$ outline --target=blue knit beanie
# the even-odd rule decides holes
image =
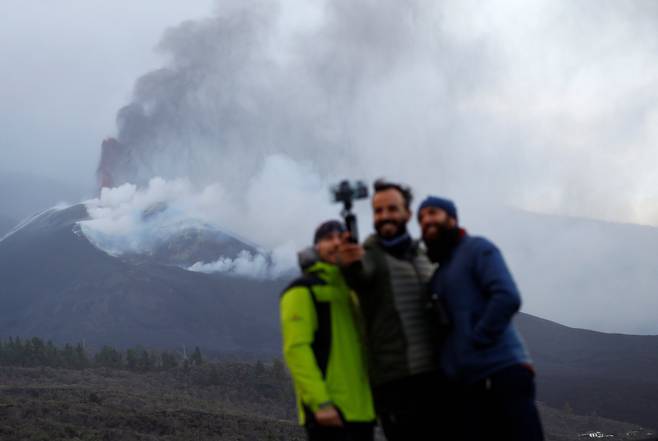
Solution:
[[[428,196],[420,205],[418,209],[418,214],[424,208],[429,207],[433,207],[441,209],[445,211],[448,215],[458,221],[457,208],[453,201],[448,199],[435,196]]]

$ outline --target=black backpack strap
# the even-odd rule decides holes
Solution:
[[[317,363],[325,378],[328,365],[331,346],[331,310],[330,303],[319,301],[313,289],[314,286],[326,285],[327,283],[315,274],[309,273],[295,280],[283,291],[282,295],[287,291],[296,287],[305,287],[308,289],[315,308],[317,320],[317,328],[314,335],[313,342],[311,346]]]
[[[326,282],[315,273],[307,273],[294,280],[282,291],[281,296],[282,296],[289,290],[296,287],[305,287],[310,289],[312,286],[321,285],[326,285]]]

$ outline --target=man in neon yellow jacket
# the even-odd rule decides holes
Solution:
[[[372,440],[375,417],[356,310],[353,296],[335,263],[344,227],[339,221],[328,221],[319,226],[315,234],[313,247],[300,253],[300,264],[304,275],[292,282],[281,296],[280,307],[284,357],[292,376],[297,397],[300,424],[306,427],[309,440]]]

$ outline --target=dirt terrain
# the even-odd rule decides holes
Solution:
[[[72,440],[126,441],[253,440],[304,440],[304,433],[295,423],[294,398],[290,381],[282,364],[278,360],[272,363],[250,362],[223,362],[144,373],[118,369],[94,368],[80,370],[45,368],[0,367],[0,437],[3,441]],[[553,409],[542,405],[541,409],[548,440],[558,441],[591,438],[585,434],[597,432],[616,435],[615,439],[652,439],[650,432],[633,425],[611,421],[594,415],[584,416],[575,415],[570,409]]]

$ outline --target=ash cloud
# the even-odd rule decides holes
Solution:
[[[168,30],[158,48],[169,57],[165,66],[138,79],[132,102],[118,112],[117,143],[109,142],[99,168],[99,181],[115,186],[128,182],[144,187],[155,176],[169,180],[185,177],[196,191],[218,184],[226,196],[216,202],[234,213],[215,217],[235,226],[235,231],[271,249],[286,243],[303,246],[316,223],[338,211],[327,203],[326,188],[339,177],[350,176],[371,180],[382,175],[410,183],[420,197],[432,192],[454,197],[461,206],[465,225],[471,222],[493,236],[509,236],[511,227],[501,218],[489,223],[491,212],[505,205],[538,212],[658,225],[658,203],[658,71],[658,8],[654,1],[534,1],[459,2],[343,0],[312,2],[283,1],[218,1],[214,17],[187,22]],[[554,306],[527,301],[528,311],[557,320],[568,299],[565,293]],[[545,239],[558,242],[572,235],[548,231]],[[594,258],[598,269],[610,268],[607,254]],[[600,322],[597,329],[612,329],[619,321]],[[546,281],[568,276],[548,270]],[[580,247],[596,249],[598,243],[585,241]]]
[[[218,1],[215,17],[187,22],[168,30],[158,48],[170,58],[166,66],[138,79],[132,102],[118,113],[118,142],[126,148],[122,160],[108,166],[114,185],[130,182],[144,184],[154,176],[169,178],[188,177],[203,185],[219,180],[236,190],[244,186],[269,154],[284,154],[295,160],[316,162],[321,177],[330,174],[361,175],[369,179],[381,174],[401,177],[419,187],[475,199],[485,188],[489,199],[536,210],[652,224],[658,222],[655,162],[658,119],[657,9],[653,1],[487,2],[363,1],[337,0],[308,6],[299,1],[250,2]]]

